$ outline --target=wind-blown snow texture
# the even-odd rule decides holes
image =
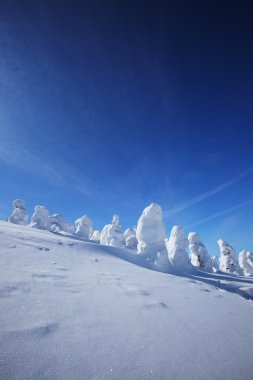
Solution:
[[[177,276],[149,270],[143,256],[128,249],[116,248],[83,241],[81,237],[72,237],[0,221],[0,323],[1,327],[0,380],[112,380],[181,380],[185,379],[204,380],[253,380],[252,352],[253,348],[253,303],[253,279],[225,274],[217,274],[194,271],[193,275]]]

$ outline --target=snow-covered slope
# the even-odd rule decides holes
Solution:
[[[152,271],[139,265],[146,265],[142,258],[129,250],[103,246],[71,237],[59,235],[29,227],[0,222],[0,323],[1,329],[0,380],[52,379],[57,380],[104,380],[195,379],[252,380],[253,376],[253,328],[252,279],[218,273],[206,274],[199,272],[183,277]]]

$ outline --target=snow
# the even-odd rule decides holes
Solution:
[[[218,243],[220,250],[220,265],[219,269],[224,272],[234,274],[241,274],[241,269],[239,265],[237,254],[234,248],[231,246],[225,241],[221,239],[219,239],[217,243]]]
[[[45,229],[48,222],[49,212],[48,208],[44,206],[37,205],[34,210],[34,214],[32,216],[30,226],[34,228]]]
[[[127,247],[131,249],[137,249],[138,242],[136,236],[136,229],[129,228],[124,232],[123,237],[123,242],[126,246]]]
[[[253,253],[249,251],[244,250],[239,253],[239,264],[245,276],[253,276]]]
[[[202,380],[222,379],[227,380],[253,380],[252,352],[253,348],[253,303],[253,279],[222,273],[207,273],[196,270],[191,274],[173,275],[150,270],[143,256],[127,249],[110,247],[84,241],[80,238],[0,221],[0,326],[1,349],[0,354],[0,379],[9,380],[149,380],[187,379]],[[182,234],[179,241],[182,250]]]
[[[126,248],[127,247],[131,249],[136,249],[137,247],[138,242],[136,237],[137,236],[133,234],[133,235],[128,236],[125,241]]]
[[[89,239],[92,234],[93,226],[93,224],[90,218],[86,215],[84,215],[76,220],[75,222],[75,226],[76,228],[75,233],[76,235],[84,238]]]
[[[123,238],[122,227],[120,224],[118,215],[114,215],[112,221],[112,223],[105,226],[104,227],[101,233],[100,238],[100,244],[116,247],[122,247],[123,245]]]
[[[100,242],[100,237],[101,235],[99,230],[94,230],[92,233],[92,234],[90,238],[90,240],[94,240],[95,241]]]
[[[74,226],[66,221],[62,215],[58,214],[53,214],[53,215],[48,217],[47,221],[46,228],[48,231],[56,232],[60,232],[73,233],[74,231]]]
[[[138,253],[147,255],[150,258],[156,257],[157,253],[164,244],[165,234],[165,225],[163,221],[163,213],[161,207],[157,204],[153,203],[144,209],[139,219],[137,224],[136,235],[138,242]]]
[[[212,263],[213,271],[216,272],[219,270],[219,260],[218,256],[212,256],[211,259]]]
[[[13,209],[12,213],[8,219],[9,222],[16,224],[22,225],[26,225],[28,220],[28,214],[25,208],[25,204],[23,200],[19,199],[17,199],[13,201]]]
[[[184,238],[184,234],[183,227],[179,226],[174,226],[171,231],[169,239],[166,239],[166,246],[168,254],[168,257],[174,271],[181,272],[188,272],[192,270],[192,266],[190,262],[188,254],[186,250],[189,244],[188,238]]]
[[[192,265],[204,271],[211,272],[213,271],[212,267],[213,268],[211,259],[208,253],[207,249],[203,243],[199,234],[195,232],[191,232],[188,236],[189,245],[190,253],[190,260]]]

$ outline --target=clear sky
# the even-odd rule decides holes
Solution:
[[[153,202],[159,203],[165,211],[165,220],[168,232],[174,224],[185,226],[186,233],[195,230],[200,233],[211,254],[218,254],[216,240],[221,237],[226,240],[238,250],[245,249],[253,250],[253,52],[252,10],[248,2],[134,1],[50,1],[2,0],[0,6],[0,218],[10,214],[12,199],[24,198],[30,214],[37,203],[48,206],[51,213],[60,213],[72,222],[81,215],[88,214],[98,229],[110,221],[113,213],[119,213],[123,228],[135,225],[144,207]]]

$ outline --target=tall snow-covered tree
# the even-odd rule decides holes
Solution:
[[[188,236],[190,253],[190,260],[192,265],[199,268],[200,269],[207,272],[211,272],[213,271],[212,266],[212,262],[207,249],[203,243],[199,234],[195,232],[191,232]]]
[[[170,265],[168,259],[164,240],[165,238],[165,225],[163,221],[163,215],[162,208],[157,204],[153,203],[145,208],[142,213],[137,223],[136,236],[138,243],[137,249],[139,254],[146,255],[147,259],[154,263],[157,269],[164,271],[167,271]]]
[[[253,253],[249,251],[244,250],[239,253],[239,264],[245,276],[253,276]]]
[[[221,239],[219,239],[217,243],[218,243],[220,250],[220,265],[219,269],[224,272],[232,274],[241,274],[241,270],[239,264],[237,254],[234,248],[231,246],[225,241]]]
[[[183,227],[179,226],[174,226],[171,231],[171,233],[169,239],[166,239],[166,246],[169,260],[174,270],[179,271],[190,271],[192,268],[186,248],[188,247],[189,243],[187,238],[184,238],[184,234]]]

